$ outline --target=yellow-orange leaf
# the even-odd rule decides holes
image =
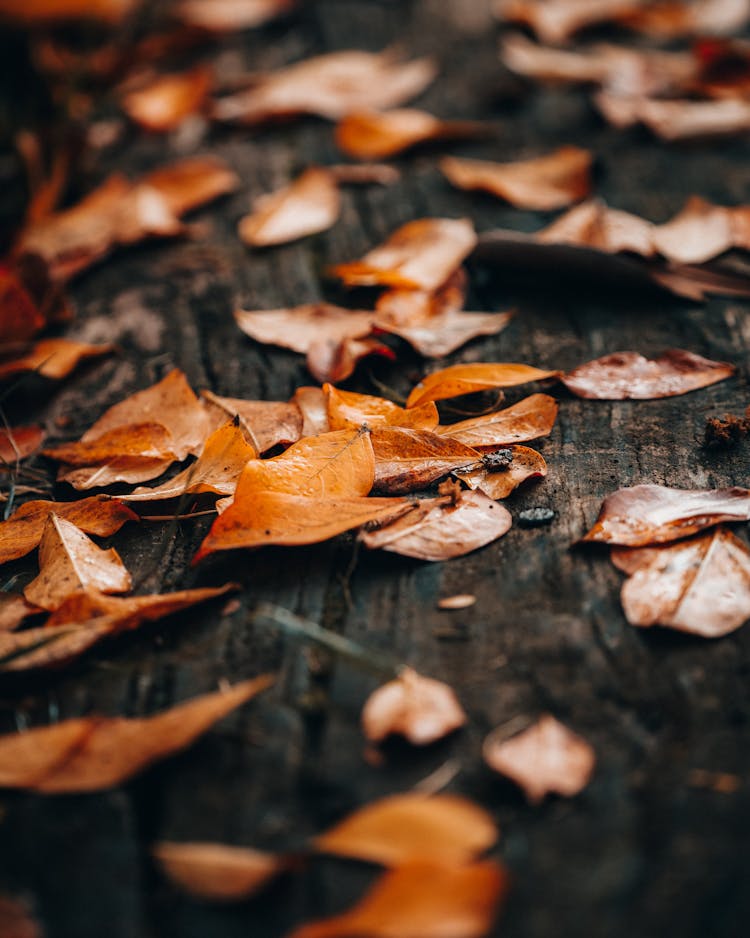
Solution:
[[[185,72],[159,76],[145,86],[131,91],[124,96],[122,104],[125,111],[132,120],[147,130],[158,132],[166,132],[177,128],[187,116],[199,113],[207,102],[212,82],[212,71],[202,65]]]
[[[42,452],[46,457],[75,466],[89,466],[126,456],[134,462],[138,459],[148,461],[164,461],[168,464],[177,458],[172,450],[173,444],[172,437],[167,428],[158,423],[148,422],[116,427],[93,438],[47,448]]]
[[[95,345],[61,338],[40,340],[19,357],[7,357],[0,361],[0,381],[25,372],[34,372],[48,379],[58,380],[68,376],[82,361],[111,353],[115,347],[109,344]]]
[[[284,857],[244,847],[238,847],[215,843],[193,842],[160,842],[153,847],[152,853],[168,878],[181,889],[192,895],[214,901],[231,901],[249,897],[254,895],[286,868],[287,862]]]
[[[254,202],[252,212],[241,219],[238,226],[239,236],[245,244],[255,247],[263,247],[287,243],[328,229],[337,221],[340,211],[340,195],[338,186],[331,173],[320,167],[310,167],[291,183],[276,191],[260,197]]]
[[[454,365],[426,376],[412,391],[407,400],[407,408],[429,401],[436,401],[486,390],[505,388],[559,376],[560,372],[542,370],[528,365],[512,363],[473,363]]]
[[[44,431],[39,427],[32,426],[28,427],[19,427],[7,428],[0,430],[0,465],[10,465],[29,456],[39,448],[44,438]]]
[[[487,132],[486,125],[472,121],[448,121],[439,119],[424,111],[413,109],[397,109],[382,112],[374,111],[359,111],[348,113],[336,127],[335,136],[337,146],[350,157],[361,160],[377,160],[390,157],[420,143],[431,141],[457,139],[480,135]]]
[[[205,390],[200,393],[207,404],[210,416],[217,415],[217,427],[223,425],[227,418],[239,418],[239,423],[249,441],[258,453],[262,453],[280,444],[287,445],[296,442],[303,434],[303,418],[299,406],[293,402],[269,401],[258,401],[221,397]]]

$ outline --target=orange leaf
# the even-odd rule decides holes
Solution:
[[[77,467],[61,466],[58,473],[58,481],[66,482],[79,491],[105,487],[120,482],[131,484],[141,483],[162,475],[174,461],[173,457],[162,459],[154,458],[121,456],[123,457],[113,457],[105,462]]]
[[[486,134],[488,128],[479,122],[471,121],[447,121],[439,119],[424,111],[413,109],[399,109],[382,112],[374,111],[357,111],[348,113],[336,127],[335,138],[337,146],[350,157],[361,160],[376,160],[391,157],[420,143],[432,141],[458,139]]]
[[[96,20],[115,25],[119,23],[139,7],[143,0],[38,0],[20,5],[16,0],[0,0],[0,18],[7,18],[28,26],[60,24],[78,20]]]
[[[181,216],[238,188],[240,181],[236,173],[228,167],[224,161],[214,156],[199,156],[186,158],[166,165],[150,172],[141,179],[142,185],[157,192],[175,216]]]
[[[340,195],[337,183],[327,170],[319,167],[310,167],[289,185],[255,200],[252,213],[243,217],[239,222],[238,231],[241,240],[249,246],[260,247],[283,244],[326,230],[337,221],[340,211]]]
[[[21,373],[33,372],[52,380],[58,380],[67,376],[84,360],[108,354],[115,348],[111,344],[94,345],[61,338],[38,341],[24,354],[16,358],[7,358],[0,362],[0,381]]]
[[[384,874],[355,906],[338,916],[299,926],[286,938],[430,938],[482,938],[491,929],[500,902],[507,888],[507,878],[503,869],[492,860],[465,866],[443,865],[428,861],[410,861]]]
[[[18,673],[51,668],[59,668],[75,660],[110,634],[110,630],[106,622],[96,622],[84,626],[74,625],[53,629],[42,626],[29,628],[16,632],[0,634],[0,672]]]
[[[101,495],[74,502],[32,501],[24,503],[6,521],[0,522],[0,564],[24,556],[35,548],[41,540],[48,516],[52,513],[65,520],[69,521],[86,533],[104,537],[110,536],[120,529],[125,522],[132,520],[137,521],[139,517],[118,500]]]
[[[238,31],[258,27],[293,8],[297,0],[180,0],[171,11],[173,15],[187,25],[211,32],[220,33]]]
[[[730,208],[712,204],[694,195],[686,203],[682,210],[668,222],[653,228],[653,240],[656,250],[666,258],[680,263],[691,264],[703,263],[733,248],[750,250],[750,207],[744,205]]]
[[[530,440],[549,435],[556,419],[558,408],[558,402],[547,394],[534,394],[507,408],[495,412],[437,428],[436,432],[478,449],[491,448]]]
[[[151,764],[187,747],[219,720],[272,684],[273,680],[269,675],[235,685],[228,691],[200,696],[154,716],[137,719],[97,717],[63,721],[53,726],[31,729],[21,733],[0,736],[0,787],[26,789],[48,794],[57,794],[96,791],[113,787],[137,774]]]
[[[319,852],[358,859],[391,867],[418,859],[457,865],[468,862],[492,847],[498,839],[498,830],[489,814],[465,798],[448,794],[427,795],[416,793],[391,795],[364,806],[324,833],[314,838],[314,847]]]
[[[561,373],[557,371],[547,371],[523,364],[507,363],[472,363],[454,365],[428,375],[413,389],[407,400],[407,407],[412,407],[428,401],[436,401],[486,390],[510,387],[544,379],[558,377]]]
[[[330,384],[324,384],[323,389],[327,402],[328,423],[331,429],[353,429],[365,425],[371,428],[387,425],[422,430],[432,430],[436,428],[438,421],[437,407],[431,402],[423,406],[407,410],[386,399],[337,389]]]
[[[90,466],[121,457],[128,457],[132,460],[142,459],[147,462],[164,461],[168,464],[177,458],[172,449],[173,441],[170,432],[160,423],[137,423],[116,427],[92,438],[88,438],[91,431],[79,442],[69,443],[47,448],[43,452],[44,456],[75,466]]]
[[[36,921],[32,919],[30,912],[24,903],[0,894],[0,933],[6,938],[43,938],[43,934]]]
[[[492,499],[504,499],[520,485],[528,479],[544,477],[547,473],[547,465],[541,454],[526,446],[512,445],[509,449],[511,456],[510,461],[497,468],[492,453],[485,456],[481,467],[468,472],[456,470],[456,475],[472,490],[479,490]],[[501,449],[497,455],[503,454]]]
[[[508,739],[502,739],[503,726],[486,737],[483,748],[484,759],[493,770],[512,779],[523,789],[529,802],[535,804],[541,802],[547,793],[552,792],[568,797],[578,794],[588,783],[594,770],[596,759],[594,751],[588,743],[549,715],[544,715],[534,724],[522,732]]]
[[[372,337],[356,338],[347,337],[340,341],[324,338],[312,344],[307,355],[307,367],[314,378],[322,383],[343,381],[351,375],[362,358],[375,354],[395,360],[395,352]]]
[[[181,889],[190,894],[205,899],[216,901],[229,901],[247,898],[256,894],[288,866],[284,857],[248,848],[212,843],[184,842],[160,842],[153,847],[152,853],[168,878]]]
[[[390,494],[403,494],[421,489],[458,468],[476,465],[481,458],[480,453],[461,443],[425,430],[382,426],[373,428],[371,436],[375,462],[375,473],[374,486],[377,491]]]
[[[573,208],[537,234],[536,239],[543,243],[584,245],[609,253],[628,251],[648,257],[654,254],[653,237],[653,224],[633,214],[610,208],[600,200],[589,200]]]
[[[35,425],[28,427],[17,427],[0,429],[0,462],[4,464],[12,464],[25,458],[32,454],[40,447],[45,435],[43,430]]]
[[[248,440],[256,449],[258,453],[263,453],[279,444],[287,445],[301,439],[303,428],[303,420],[300,408],[294,402],[266,401],[252,401],[218,396],[209,391],[205,390],[200,393],[208,406],[209,417],[216,413],[218,422],[217,427],[223,425],[227,418],[239,417],[239,424]]]
[[[0,633],[14,630],[29,616],[39,611],[24,599],[23,594],[4,591],[0,595]]]
[[[173,130],[179,126],[187,116],[200,113],[208,99],[212,82],[211,70],[203,66],[198,66],[186,72],[158,76],[144,87],[131,91],[125,95],[122,102],[123,108],[130,118],[146,130],[157,132],[165,132]]]

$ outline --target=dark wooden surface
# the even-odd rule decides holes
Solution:
[[[167,885],[149,860],[149,844],[158,839],[207,840],[287,850],[368,799],[409,788],[450,760],[461,767],[450,787],[489,807],[503,829],[498,853],[512,870],[515,885],[497,933],[512,938],[745,935],[750,915],[750,748],[750,630],[711,643],[627,626],[617,600],[621,578],[602,553],[571,550],[609,491],[632,482],[656,482],[689,487],[747,484],[750,446],[712,453],[700,447],[704,417],[747,405],[748,305],[718,299],[701,306],[657,298],[564,287],[555,271],[534,284],[511,283],[486,266],[473,265],[470,308],[496,311],[516,304],[519,315],[501,336],[474,342],[450,360],[517,360],[562,369],[619,348],[654,353],[672,345],[739,364],[738,378],[675,400],[613,404],[572,399],[562,390],[559,422],[543,449],[550,477],[517,493],[507,503],[512,512],[534,505],[552,506],[558,515],[548,529],[514,529],[497,544],[447,564],[429,564],[355,548],[349,537],[306,549],[269,549],[211,560],[192,572],[187,564],[208,525],[208,518],[167,533],[163,525],[128,526],[114,540],[144,591],[242,580],[242,609],[225,617],[215,604],[104,646],[64,673],[0,689],[0,725],[5,731],[87,713],[140,715],[269,669],[281,675],[275,690],[227,720],[188,751],[112,792],[78,797],[0,796],[0,889],[27,897],[50,938],[271,938],[301,921],[343,909],[361,892],[371,873],[354,865],[320,860],[253,901],[221,909],[189,900]],[[402,159],[403,181],[389,188],[347,188],[341,220],[330,232],[287,247],[250,254],[235,237],[235,224],[253,197],[284,182],[310,162],[337,162],[330,125],[309,120],[263,130],[211,130],[197,149],[222,155],[240,174],[243,186],[234,196],[198,214],[205,233],[193,242],[145,245],[111,259],[76,282],[73,293],[80,314],[69,335],[120,343],[122,354],[79,372],[53,392],[29,389],[7,401],[10,417],[42,418],[57,438],[75,439],[106,407],[179,365],[194,386],[237,397],[284,399],[309,379],[301,357],[247,341],[232,322],[233,303],[266,309],[335,296],[321,279],[325,266],[357,257],[405,221],[427,215],[472,216],[480,231],[500,226],[532,230],[548,218],[450,189],[437,171],[435,150]],[[478,2],[318,0],[278,25],[226,42],[221,62],[258,69],[327,50],[401,43],[409,52],[437,54],[442,76],[418,103],[442,116],[493,119],[497,138],[451,150],[501,160],[544,152],[563,142],[589,146],[597,155],[596,190],[614,205],[663,221],[692,193],[730,204],[748,198],[747,141],[668,147],[640,132],[616,133],[603,125],[579,90],[533,90],[503,71],[496,58],[497,31]],[[249,623],[248,610],[269,599],[453,684],[471,717],[468,729],[425,751],[389,745],[384,766],[365,762],[358,711],[377,681]],[[480,742],[490,727],[550,710],[592,742],[600,759],[594,780],[580,797],[532,806],[480,763]],[[136,173],[177,155],[175,140],[130,132],[81,183],[85,189],[114,168]],[[402,394],[428,366],[404,349],[398,364],[365,364],[347,387],[378,393],[373,377]],[[738,774],[740,789],[723,794],[689,784],[692,769]],[[460,591],[475,592],[478,604],[464,612],[437,612],[436,597]],[[446,643],[434,634],[451,621],[467,625],[467,640]],[[2,578],[31,578],[33,561],[5,567]]]

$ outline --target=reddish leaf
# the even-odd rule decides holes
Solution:
[[[186,72],[158,76],[144,87],[138,88],[127,93],[122,100],[123,108],[130,118],[144,129],[155,132],[167,132],[175,129],[189,116],[200,113],[206,105],[212,84],[212,71],[204,66],[198,66]]]
[[[483,461],[483,465],[468,472],[457,470],[456,474],[471,490],[478,490],[495,500],[506,498],[520,485],[529,479],[544,477],[547,473],[547,465],[541,454],[534,450],[524,446],[514,445],[509,448],[511,455],[510,461],[498,468],[492,458],[493,454],[488,454]]]
[[[391,157],[418,144],[431,141],[458,139],[480,135],[487,132],[487,126],[475,121],[447,121],[439,119],[428,113],[417,109],[400,109],[382,112],[374,111],[355,111],[347,114],[336,127],[335,136],[337,146],[350,157],[361,160],[376,160]]]
[[[37,923],[33,920],[29,911],[24,903],[0,894],[0,933],[5,938],[43,938],[43,934]]]
[[[0,464],[11,465],[31,455],[40,447],[45,435],[43,429],[35,426],[0,429]]]
[[[664,140],[670,141],[731,135],[746,132],[750,127],[750,101],[730,99],[705,101],[688,99],[661,100],[639,96],[618,95],[601,91],[594,98],[596,105],[608,122],[617,128],[624,129],[641,122],[654,134]]]
[[[4,266],[0,266],[0,344],[22,342],[31,338],[45,326],[46,319],[16,273]]]
[[[340,341],[330,338],[322,338],[311,345],[307,355],[307,367],[314,378],[322,383],[328,382],[337,383],[351,376],[360,360],[371,355],[376,354],[395,361],[395,353],[388,347],[371,337],[356,338],[348,337]]]
[[[744,206],[729,208],[712,204],[694,195],[688,200],[682,211],[666,224],[655,226],[653,233],[654,244],[657,251],[669,259],[680,263],[699,264],[712,259],[733,248],[750,250],[750,207]]]
[[[472,363],[453,365],[428,375],[413,389],[407,400],[407,407],[413,407],[428,401],[436,401],[487,390],[509,387],[559,376],[559,371],[544,371],[528,365],[511,363]]]
[[[184,843],[160,842],[155,845],[152,852],[166,876],[183,891],[200,898],[215,901],[230,901],[248,898],[256,894],[287,867],[287,861],[283,857],[245,847],[228,846],[223,844],[188,842]]]
[[[388,494],[404,494],[422,489],[460,467],[476,465],[482,455],[469,447],[452,439],[448,439],[426,430],[382,426],[373,428],[371,435],[375,464],[374,486],[377,491]]]
[[[111,353],[114,347],[110,344],[94,345],[61,338],[40,340],[19,357],[7,358],[0,362],[0,381],[22,373],[35,372],[41,376],[53,380],[59,380],[68,376],[82,361]]]
[[[610,208],[600,200],[590,200],[570,210],[546,228],[536,234],[536,238],[543,243],[585,245],[609,253],[628,251],[647,257],[654,254],[653,237],[653,225],[633,214]]]
[[[558,410],[558,402],[547,394],[534,394],[505,409],[437,428],[436,432],[477,449],[495,449],[500,446],[528,441],[549,435],[554,425]]]

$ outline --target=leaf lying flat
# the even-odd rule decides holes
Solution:
[[[286,868],[287,862],[283,857],[245,847],[237,847],[214,843],[186,842],[159,842],[152,849],[152,853],[163,871],[172,882],[185,892],[201,898],[216,901],[229,901],[248,898],[259,892],[273,879]]]
[[[474,465],[479,461],[481,454],[460,442],[440,436],[430,431],[397,427],[377,427],[372,430],[371,437],[375,461],[374,487],[377,492],[391,494],[403,494],[420,490],[458,468]]]
[[[410,861],[384,874],[355,906],[338,916],[302,925],[292,931],[288,938],[393,938],[481,938],[489,932],[495,918],[498,906],[507,888],[507,877],[502,867],[492,861],[460,866],[439,864],[427,861]]]
[[[712,204],[694,195],[686,203],[682,210],[670,222],[654,227],[653,238],[656,249],[666,258],[680,263],[699,264],[712,259],[733,248],[750,250],[750,206],[726,207]]]
[[[723,636],[739,628],[750,616],[750,552],[745,544],[726,529],[719,528],[712,532],[668,546],[638,549],[615,549],[612,553],[613,564],[630,576],[622,586],[621,598],[626,618],[631,625],[644,627],[660,625],[708,638]]]
[[[574,207],[535,236],[539,241],[549,244],[570,244],[585,245],[609,253],[628,251],[648,257],[655,253],[653,242],[653,224],[633,214],[611,208],[599,199],[592,199]]]
[[[314,847],[319,852],[358,859],[391,867],[416,859],[459,864],[468,862],[492,847],[498,839],[498,830],[489,814],[465,798],[448,794],[427,795],[415,793],[393,795],[363,806],[314,840]]]
[[[618,490],[604,500],[597,521],[581,541],[609,543],[616,545],[638,547],[677,540],[724,522],[750,521],[750,490],[738,487],[715,490],[685,490],[656,485],[638,485]]]
[[[241,239],[248,246],[261,247],[283,244],[327,230],[337,221],[340,213],[340,195],[338,186],[332,175],[325,168],[311,167],[306,170],[290,184],[255,200],[251,214],[245,216],[239,221],[238,232]]]
[[[410,512],[391,521],[385,520],[380,528],[360,531],[360,538],[369,549],[380,549],[423,560],[442,561],[461,556],[488,544],[507,533],[512,523],[511,515],[505,508],[480,492],[462,492],[455,498],[442,496],[432,499],[421,499]]]
[[[371,332],[373,314],[366,311],[354,311],[326,303],[313,303],[287,309],[256,311],[237,310],[234,315],[237,324],[244,333],[258,342],[277,345],[306,355],[316,343],[326,340],[338,343],[350,338],[363,338]]]
[[[396,323],[381,314],[374,320],[374,326],[382,331],[394,334],[405,340],[420,354],[426,357],[440,358],[445,357],[475,338],[499,333],[508,326],[513,317],[513,313],[485,313],[444,310],[424,319],[419,319],[410,323]]]
[[[35,372],[43,377],[53,380],[59,380],[67,376],[83,361],[109,354],[114,350],[114,346],[107,344],[95,345],[61,338],[40,340],[19,357],[7,357],[0,361],[0,381],[27,372]]]
[[[44,431],[39,427],[32,426],[28,427],[16,427],[0,430],[0,464],[10,465],[29,456],[39,448],[45,436]]]
[[[587,785],[593,773],[596,761],[594,750],[587,742],[549,715],[545,715],[526,730],[508,739],[502,740],[502,727],[486,737],[483,749],[484,759],[493,770],[510,778],[522,788],[529,802],[535,804],[541,802],[547,793],[554,792],[567,797],[575,796]]]
[[[210,417],[217,415],[217,429],[224,424],[227,419],[239,418],[239,423],[249,441],[256,449],[258,453],[263,453],[279,444],[286,445],[296,442],[302,436],[303,420],[300,409],[294,402],[268,401],[249,401],[241,399],[222,397],[205,390],[200,393],[207,404]]]
[[[426,218],[410,222],[397,229],[383,244],[367,253],[361,260],[339,265],[333,268],[332,273],[343,280],[347,286],[372,286],[377,285],[436,291],[460,265],[476,244],[476,236],[472,223],[467,219]]]
[[[362,725],[364,734],[369,741],[378,742],[393,734],[401,735],[416,745],[426,745],[440,739],[464,725],[468,719],[454,691],[449,685],[421,675],[410,668],[404,668],[398,678],[383,685],[370,695],[362,711]]]
[[[451,183],[460,188],[472,190],[479,189],[499,197],[517,207],[530,209],[549,210],[565,207],[586,197],[589,193],[591,185],[590,173],[592,161],[591,153],[578,147],[566,146],[542,157],[510,163],[498,163],[487,161],[448,157],[442,160],[440,166],[441,170]]]
[[[457,470],[456,474],[471,490],[478,490],[492,499],[504,499],[526,480],[547,476],[547,465],[541,454],[534,450],[525,446],[513,445],[509,448],[512,455],[510,463],[500,470],[493,470],[493,466],[489,459],[486,464],[467,472]]]
[[[488,414],[458,422],[453,424],[439,427],[436,432],[478,449],[495,448],[499,446],[528,441],[549,435],[554,425],[558,410],[558,402],[547,394],[534,394],[507,408]]]
[[[683,350],[671,349],[650,361],[636,352],[618,352],[579,366],[561,379],[568,389],[579,397],[604,400],[653,399],[676,396],[723,381],[735,373],[736,367],[728,363],[712,361]]]
[[[169,164],[152,171],[142,178],[142,183],[150,189],[155,190],[175,216],[181,216],[237,189],[240,183],[239,177],[224,161],[215,156],[206,155],[185,158]]]
[[[213,33],[226,33],[258,27],[293,8],[297,0],[180,0],[170,12],[183,23]]]
[[[750,127],[750,102],[732,99],[706,101],[687,99],[675,99],[663,100],[638,96],[618,95],[602,91],[593,96],[596,106],[608,122],[619,129],[625,129],[640,123],[661,139],[671,142],[681,140],[731,135],[746,132]]]
[[[137,521],[138,517],[120,501],[103,495],[72,502],[57,502],[41,500],[27,502],[22,505],[5,521],[0,523],[0,564],[24,556],[37,547],[42,537],[47,519],[51,513],[70,522],[88,534],[104,537],[114,534],[129,520]]]
[[[421,407],[405,409],[387,399],[338,389],[329,384],[324,384],[323,391],[326,396],[328,424],[332,430],[358,428],[365,425],[371,428],[382,426],[394,426],[428,431],[436,428],[438,423],[438,414],[436,406],[431,402]]]
[[[486,125],[473,121],[447,121],[439,119],[424,111],[413,109],[396,109],[383,112],[373,111],[359,111],[348,113],[336,127],[335,136],[337,147],[350,157],[361,160],[378,160],[394,156],[418,144],[432,141],[458,139],[480,135],[486,132]]]
[[[57,609],[72,593],[93,589],[106,593],[126,592],[132,588],[131,577],[115,549],[102,550],[72,523],[51,513],[47,519],[39,547],[39,559],[40,573],[24,590],[25,598],[35,606],[49,610]]]
[[[45,448],[43,453],[46,457],[66,463],[71,466],[85,466],[98,465],[104,462],[121,457],[128,457],[134,460],[173,462],[177,457],[172,450],[173,442],[170,432],[161,423],[140,423],[114,428],[92,439]]]
[[[389,347],[384,345],[374,338],[368,336],[361,338],[348,337],[340,341],[325,337],[313,343],[308,351],[306,364],[313,377],[322,383],[329,382],[334,383],[342,381],[351,376],[360,360],[374,354],[395,360],[395,354]]]
[[[271,676],[263,676],[236,685],[228,691],[202,695],[152,717],[136,719],[96,717],[61,722],[53,726],[33,729],[0,737],[0,787],[24,789],[49,794],[97,791],[113,787],[137,774],[151,764],[187,747],[219,720],[273,684]]]
[[[14,630],[29,616],[39,611],[24,599],[23,594],[6,591],[0,592],[0,633]]]
[[[143,87],[132,90],[125,95],[122,101],[123,108],[129,117],[142,128],[155,132],[166,132],[176,129],[189,116],[200,113],[207,102],[212,83],[212,75],[210,70],[203,66],[198,66],[190,70],[178,74],[160,75]]]
[[[561,373],[557,371],[544,371],[528,365],[511,363],[475,363],[450,366],[426,376],[412,391],[407,400],[407,408],[431,401],[436,401],[487,390],[505,388],[553,377],[558,377]]]

